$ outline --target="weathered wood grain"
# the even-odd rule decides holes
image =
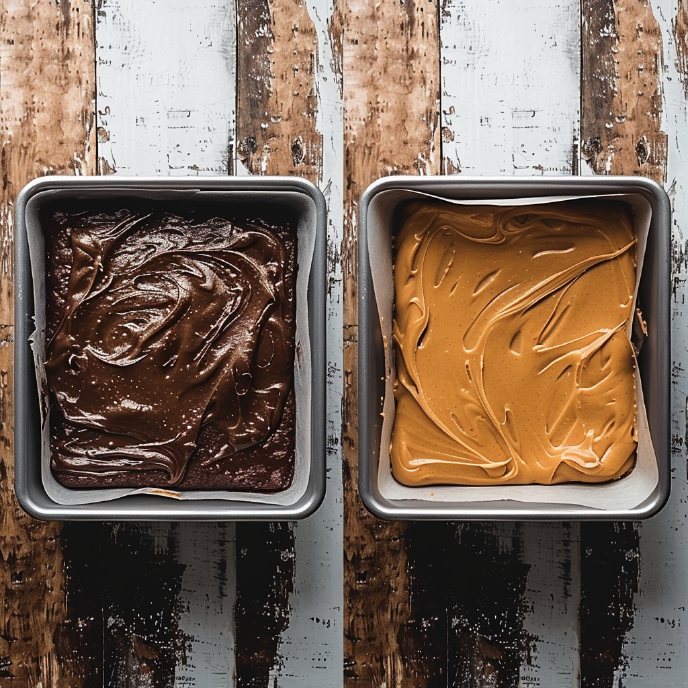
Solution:
[[[657,75],[658,89],[662,94],[658,129],[667,134],[666,160],[657,166],[667,174],[663,180],[672,203],[672,285],[672,492],[668,504],[658,516],[643,523],[639,530],[640,541],[639,556],[640,572],[638,593],[635,597],[633,626],[626,635],[623,649],[624,663],[616,673],[614,680],[630,688],[639,688],[644,685],[683,686],[688,675],[688,655],[685,650],[688,643],[688,604],[685,581],[688,576],[688,554],[685,528],[688,521],[687,416],[688,385],[686,377],[688,344],[686,322],[686,311],[688,202],[686,183],[688,176],[688,105],[683,57],[686,53],[685,26],[686,3],[682,0],[653,0],[644,10],[651,11],[659,31],[654,41],[660,67]],[[652,46],[648,46],[647,62],[651,60]]]
[[[406,656],[408,674],[417,674],[431,687],[466,686],[494,686],[505,687],[519,685],[520,667],[530,655],[532,639],[522,630],[525,611],[524,596],[530,566],[521,560],[522,526],[505,524],[497,528],[489,524],[411,523],[404,535],[408,555],[411,598],[411,616],[400,635],[400,644]]]
[[[294,568],[294,543],[293,526],[285,523],[244,523],[237,528],[237,571],[236,576],[237,592],[235,610],[236,644],[236,684],[238,688],[261,688],[269,685],[270,672],[277,666],[280,636],[289,624],[289,597],[293,590]]]
[[[623,653],[626,634],[632,629],[634,618],[634,597],[638,590],[640,556],[638,530],[632,523],[596,523],[581,525],[581,573],[580,630],[581,682],[582,688],[613,688],[618,671],[623,667],[626,660]]]
[[[238,524],[237,595],[237,685],[309,686],[336,685],[341,681],[341,597],[342,539],[340,465],[340,413],[338,399],[341,375],[341,329],[331,339],[337,317],[328,324],[328,493],[322,508],[305,523],[250,526]],[[334,156],[341,146],[341,100],[332,69],[322,57],[332,53],[326,23],[333,10],[330,2],[293,0],[243,0],[238,3],[238,79],[237,171],[255,174],[300,175],[320,185],[329,201],[336,202],[330,226],[330,275],[329,310],[341,303],[341,272],[337,242],[341,240],[341,220],[337,213],[341,203],[341,156]],[[252,586],[250,579],[257,572],[270,585]],[[331,108],[324,114],[322,105],[325,98]],[[323,131],[328,135],[326,154]]]
[[[492,175],[571,174],[577,170],[580,96],[580,9],[578,1],[529,0],[517,4],[471,0],[449,0],[442,5],[441,26],[442,94],[442,168],[449,173]],[[451,638],[449,652],[455,667],[447,685],[489,685],[533,687],[577,685],[578,656],[577,647],[579,559],[578,525],[522,523],[517,526],[466,524],[460,528],[452,551],[459,562],[463,554],[473,562],[470,567],[457,567],[456,585],[474,585],[473,572],[477,567],[479,580],[502,581],[488,601],[479,587],[474,595],[465,597],[457,611],[447,611],[449,628],[463,628],[463,642],[472,635],[472,644],[459,647],[460,637]],[[457,592],[444,592],[448,604]],[[491,620],[495,616],[504,622],[491,627]]]
[[[319,184],[328,206],[327,298],[327,492],[322,505],[313,516],[294,525],[295,568],[288,627],[281,635],[280,661],[271,674],[271,680],[281,688],[335,688],[342,685],[343,627],[343,515],[341,470],[342,346],[342,268],[341,263],[343,184],[343,138],[341,76],[337,71],[338,44],[332,41],[331,23],[335,7],[334,0],[307,0],[307,9],[316,31],[317,45],[314,79],[317,94],[316,131],[322,132],[322,176]]]
[[[234,605],[236,596],[235,553],[235,527],[232,523],[204,524],[184,522],[178,524],[174,532],[174,561],[169,570],[174,571],[176,566],[182,569],[178,599],[178,615],[176,619],[177,659],[174,684],[175,688],[200,688],[209,684],[223,685],[234,670],[235,642]]]
[[[241,0],[238,4],[238,42],[237,67],[241,77],[238,81],[237,149],[239,161],[253,174],[297,174],[317,183],[322,175],[322,134],[316,129],[317,96],[315,73],[317,58],[317,39],[315,27],[303,0]]]
[[[667,159],[667,136],[661,126],[662,98],[662,35],[650,3],[643,0],[582,0],[582,91],[581,150],[583,161],[597,174],[631,174],[649,176],[662,184],[666,179]],[[581,525],[581,581],[580,630],[581,686],[593,688],[612,687],[623,673],[627,662],[625,644],[634,623],[636,595],[639,584],[642,530],[632,523]]]
[[[81,626],[88,635],[91,626],[103,625],[101,661],[107,686],[172,686],[194,688],[226,682],[234,671],[233,609],[235,589],[234,524],[153,524],[102,526],[99,539],[107,543],[94,552],[89,532],[82,524],[69,524],[71,546],[67,560],[72,601],[80,600]],[[227,173],[233,167],[235,114],[236,48],[234,2],[211,0],[169,0],[164,3],[110,0],[98,3],[97,20],[98,133],[97,152],[99,172],[135,175],[182,175]],[[99,570],[107,583],[102,591],[94,590]],[[117,577],[107,577],[110,570],[120,572]],[[123,572],[120,561],[127,562]]]
[[[16,686],[81,686],[91,661],[86,652],[77,654],[67,638],[75,628],[67,616],[60,524],[36,522],[21,512],[14,496],[12,361],[13,321],[13,205],[17,192],[30,180],[41,175],[58,173],[87,174],[94,170],[93,100],[95,94],[92,3],[80,0],[60,4],[46,0],[27,2],[4,0],[0,5],[0,73],[0,125],[2,132],[2,192],[0,214],[0,442],[0,476],[3,482],[0,491],[0,596],[0,684]]]
[[[660,30],[649,3],[644,0],[582,0],[583,37],[582,64],[582,129],[581,148],[584,160],[596,173],[619,174],[641,174],[662,182],[666,174],[667,138],[660,126],[660,114],[662,110],[661,68],[662,64],[662,44]]]
[[[579,523],[566,523],[536,524],[523,524],[521,535],[521,562],[530,567],[523,599],[525,610],[522,626],[524,635],[528,638],[530,652],[524,656],[520,671],[520,688],[544,688],[550,685],[562,688],[572,686],[578,687],[579,658],[578,653],[578,608],[580,592],[580,558]]]
[[[344,400],[343,408],[345,565],[344,570],[345,608],[345,685],[383,686],[425,686],[429,677],[423,660],[406,663],[407,651],[399,645],[399,633],[411,614],[405,536],[406,524],[379,521],[366,512],[358,494],[356,387],[357,303],[357,201],[364,189],[379,176],[404,173],[435,174],[439,172],[439,68],[438,5],[433,2],[404,2],[389,0],[375,4],[361,0],[345,0],[339,7],[340,14],[333,22],[334,42],[341,40],[343,69],[345,178],[343,263],[344,267]]]
[[[237,69],[241,77],[237,82],[237,170],[255,174],[299,174],[317,183],[321,163],[316,125],[317,103],[314,84],[316,40],[314,27],[303,2],[242,1],[237,3]],[[236,684],[248,688],[267,686],[272,673],[279,665],[278,651],[281,634],[289,625],[289,596],[293,592],[295,557],[294,525],[286,523],[257,523],[237,525]]]
[[[688,98],[688,4],[683,0],[678,0],[675,17],[672,22],[673,35],[676,58],[676,63],[675,65],[678,76],[683,85],[686,98]]]
[[[172,528],[133,524],[112,525],[100,523],[67,523],[64,528],[62,538],[67,569],[66,594],[70,619],[69,635],[61,634],[60,656],[81,667],[84,686],[165,686],[174,684],[177,665],[185,663],[192,638],[179,628],[179,619],[184,607],[180,594],[185,566],[178,561],[179,539],[176,526]]]

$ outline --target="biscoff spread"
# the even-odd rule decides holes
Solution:
[[[623,476],[634,467],[637,443],[635,356],[629,333],[634,303],[637,240],[629,207],[622,202],[594,199],[526,206],[461,206],[444,202],[412,201],[404,207],[395,246],[395,311],[393,328],[396,370],[396,411],[390,451],[394,478],[406,485],[490,485],[609,481]]]

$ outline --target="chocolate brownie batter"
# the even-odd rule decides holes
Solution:
[[[139,202],[92,206],[57,202],[44,207],[42,215],[47,255],[47,339],[46,368],[51,398],[51,467],[56,478],[66,487],[156,487],[178,489],[284,490],[291,484],[294,470],[295,410],[293,375],[295,329],[295,222],[283,208],[280,220],[246,207],[143,205]]]

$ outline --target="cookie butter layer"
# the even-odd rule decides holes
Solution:
[[[397,375],[395,384],[396,412],[390,451],[394,476],[405,485],[457,484],[482,485],[607,481],[622,476],[634,466],[636,450],[635,358],[627,330],[632,313],[637,243],[627,205],[603,200],[508,208],[455,206],[443,203],[412,202],[406,207],[396,242],[394,339]]]
[[[264,441],[278,425],[292,385],[294,345],[292,302],[285,292],[285,273],[288,263],[286,248],[276,233],[258,225],[238,226],[221,218],[196,224],[170,214],[117,213],[117,217],[80,216],[71,231],[72,261],[63,316],[47,347],[46,369],[49,386],[67,429],[53,440],[52,467],[61,476],[113,476],[156,470],[166,476],[162,483],[176,486],[183,480],[201,432],[212,435],[216,451],[204,460],[209,465]]]

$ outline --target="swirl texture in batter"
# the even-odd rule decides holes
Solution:
[[[72,263],[62,318],[47,345],[46,368],[49,386],[67,430],[53,435],[52,467],[58,476],[109,476],[158,471],[163,485],[176,486],[183,481],[202,430],[212,435],[215,452],[205,460],[211,464],[261,443],[277,428],[293,382],[294,340],[293,298],[285,290],[286,271],[291,267],[288,252],[278,233],[257,224],[238,225],[220,218],[197,223],[166,213],[119,212],[115,219],[83,216],[71,230]],[[285,472],[291,481],[293,466]]]
[[[634,465],[637,447],[635,357],[628,333],[635,284],[636,240],[629,208],[620,202],[590,200],[523,207],[458,206],[446,203],[412,202],[406,206],[396,240],[394,341],[397,378],[395,382],[396,411],[391,444],[392,471],[398,481],[410,486],[439,484],[484,485],[608,481],[625,475]]]

